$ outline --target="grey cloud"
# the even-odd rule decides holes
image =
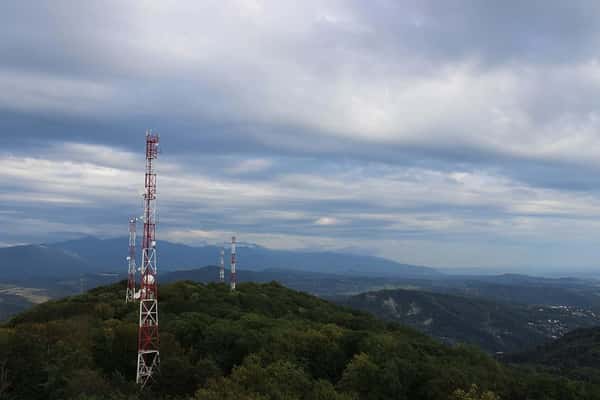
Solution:
[[[164,236],[187,242],[236,231],[269,245],[282,246],[287,239],[299,244],[377,249],[380,254],[420,263],[475,264],[487,252],[515,265],[518,256],[505,254],[520,242],[543,247],[570,232],[564,254],[573,254],[574,242],[598,233],[598,149],[600,69],[596,54],[600,29],[596,23],[600,11],[595,2],[527,1],[377,1],[235,2],[130,3],[116,2],[4,2],[0,16],[0,162],[14,169],[0,171],[0,209],[17,211],[19,216],[5,216],[4,223],[17,225],[20,217],[28,221],[0,240],[5,243],[39,240],[40,236],[72,235],[76,232],[115,235],[132,210],[138,209],[143,129],[154,128],[163,135],[161,167],[161,217]],[[520,248],[514,251],[529,260],[546,258]],[[30,172],[14,165],[31,157]],[[103,171],[117,174],[111,178],[92,175]]]
[[[383,50],[398,48],[425,58],[443,62],[449,59],[459,60],[472,57],[481,58],[491,65],[514,62],[569,63],[582,58],[594,57],[598,38],[598,29],[596,18],[600,9],[596,2],[584,0],[565,3],[560,1],[505,1],[501,2],[487,1],[404,1],[400,2],[384,0],[375,2],[376,6],[358,1],[354,3],[361,9],[357,13],[367,20],[369,25],[375,27],[372,44],[382,43]],[[382,37],[388,40],[375,40]]]

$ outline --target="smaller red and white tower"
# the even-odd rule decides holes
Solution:
[[[230,287],[231,291],[235,291],[237,282],[236,267],[236,237],[232,235],[231,244],[231,268],[230,283]]]
[[[126,293],[125,303],[133,302],[135,297],[135,278],[137,266],[136,265],[136,241],[137,219],[136,217],[131,217],[129,220],[129,252],[127,257],[128,265],[128,281]]]
[[[223,247],[220,251],[220,261],[219,276],[219,280],[220,282],[224,282],[225,280],[225,276],[224,269],[225,271],[224,262],[224,250]]]

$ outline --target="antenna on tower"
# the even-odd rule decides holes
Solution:
[[[236,267],[236,237],[232,235],[231,244],[231,268],[230,283],[230,287],[231,291],[235,291],[237,282]]]
[[[152,161],[158,157],[159,136],[147,130],[146,135],[146,161],[143,227],[140,296],[140,302],[137,369],[136,381],[143,389],[158,369],[160,360],[159,353],[159,341],[157,276],[156,231],[156,174]]]
[[[125,303],[133,302],[135,298],[135,278],[137,266],[136,265],[136,250],[137,218],[132,216],[129,220],[129,252],[127,257],[128,265],[128,280],[126,294]]]
[[[219,276],[219,280],[220,282],[224,282],[225,281],[225,277],[224,268],[225,270],[224,263],[224,248],[221,248],[220,253],[220,261]]]

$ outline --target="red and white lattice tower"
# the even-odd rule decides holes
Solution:
[[[224,249],[222,248],[220,252],[220,261],[219,276],[219,280],[220,282],[224,282],[225,280],[225,275],[224,256]]]
[[[236,288],[237,281],[236,266],[236,237],[232,235],[231,244],[231,264],[230,283],[230,287],[233,292]]]
[[[136,261],[136,240],[137,218],[133,217],[129,221],[129,252],[127,257],[128,265],[128,280],[126,294],[125,303],[133,302],[135,298],[135,289]]]
[[[156,174],[153,164],[158,155],[159,136],[147,131],[146,136],[146,164],[143,223],[144,222],[142,245],[142,261],[141,270],[139,328],[138,341],[138,353],[136,382],[144,387],[158,370],[160,358],[159,353],[158,295],[157,278],[157,261],[155,232],[156,228]]]

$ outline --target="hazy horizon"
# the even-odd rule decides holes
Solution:
[[[423,267],[434,268],[440,272],[450,275],[499,275],[512,274],[536,277],[554,278],[587,278],[600,279],[596,266],[581,266],[574,268],[570,266],[558,266],[550,267],[538,265],[500,266],[492,268],[487,267],[467,267],[456,265],[433,266],[421,264],[410,264]],[[362,252],[361,249],[347,248],[334,249],[314,247],[284,248],[275,248],[250,242],[237,241],[238,248],[258,246],[268,250],[280,250],[312,253],[331,252],[349,255],[367,256],[378,257],[401,264],[409,264],[400,259],[389,258]],[[54,245],[64,242],[77,241],[88,239],[101,240],[120,240],[124,242],[128,240],[128,236],[110,236],[106,237],[82,234],[55,241],[39,243],[22,243],[6,246],[0,245],[0,249],[8,247],[21,246]],[[222,247],[228,250],[229,242],[218,242],[200,241],[192,243],[187,243],[175,241],[167,241],[172,244],[200,248],[208,246],[213,247]],[[369,275],[367,270],[364,275]],[[160,251],[160,240],[158,246]]]

